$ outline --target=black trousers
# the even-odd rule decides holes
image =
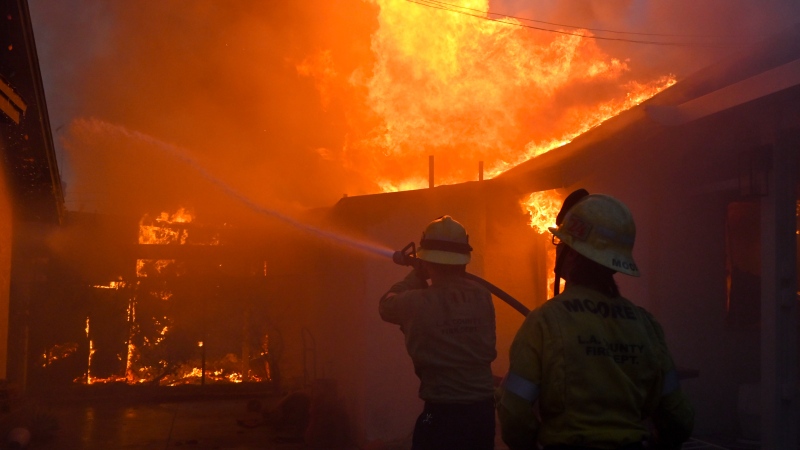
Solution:
[[[495,409],[493,399],[471,404],[450,404],[426,402],[424,409],[418,418],[414,430],[412,444],[412,450],[490,450],[494,449],[495,431]]]

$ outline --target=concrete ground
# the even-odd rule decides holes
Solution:
[[[132,401],[128,398],[95,398],[72,401],[28,401],[25,414],[17,414],[18,420],[1,430],[0,450],[14,448],[7,441],[8,429],[21,425],[32,432],[29,449],[34,450],[165,450],[258,449],[281,450],[309,450],[321,447],[311,447],[299,442],[288,442],[284,435],[265,425],[252,426],[264,418],[261,412],[249,411],[253,397],[240,396],[231,398],[216,396],[212,398],[160,399],[149,398]],[[410,437],[405,440],[345,447],[336,450],[409,450]],[[262,397],[258,399],[264,409],[272,409],[280,398],[274,396]],[[507,450],[498,435],[496,450]]]
[[[33,450],[193,450],[229,449],[312,450],[301,442],[288,442],[286,436],[263,424],[262,410],[273,410],[281,397],[260,392],[222,391],[209,392],[185,391],[168,397],[155,393],[143,395],[140,389],[135,396],[104,393],[89,396],[80,392],[53,400],[52,396],[26,399],[23,405],[7,414],[0,424],[0,450],[16,448],[8,443],[9,430],[20,426],[32,432],[30,443],[26,448]],[[726,449],[731,450],[758,450],[758,444],[700,438],[683,445],[684,450]],[[409,450],[410,438],[399,442],[345,447],[338,450]],[[498,429],[495,450],[508,450],[500,438]],[[259,401],[260,410],[254,411],[253,400]]]
[[[50,411],[57,418],[58,428],[49,436],[33,436],[30,449],[48,449],[147,450],[180,448],[190,450],[223,449],[298,449],[302,447],[272,442],[275,433],[265,426],[246,428],[237,424],[237,419],[247,418],[246,403],[242,400],[202,400],[171,403],[126,405],[105,404],[72,406],[61,406]]]

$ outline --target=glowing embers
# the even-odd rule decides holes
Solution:
[[[63,360],[75,354],[78,349],[78,344],[73,342],[68,343],[58,344],[53,346],[44,352],[41,356],[40,363],[42,367],[46,367],[58,361]]]
[[[550,245],[551,234],[549,233],[548,227],[555,227],[556,218],[563,202],[563,198],[554,190],[535,192],[520,202],[523,208],[530,216],[530,226],[540,234],[546,237],[548,241],[545,245],[546,251],[547,294],[548,298],[552,297],[554,290],[555,277],[554,273],[555,261],[555,246]]]
[[[115,290],[123,288],[126,286],[126,282],[122,281],[112,281],[108,283],[110,284],[104,285],[94,285],[93,287],[97,289],[111,289]]]
[[[160,386],[193,385],[213,383],[269,382],[268,347],[263,347],[260,355],[253,359],[245,356],[223,351],[227,348],[242,348],[242,341],[233,339],[233,346],[228,342],[221,342],[220,335],[210,324],[214,313],[199,312],[196,308],[175,307],[174,300],[165,301],[156,294],[162,291],[137,282],[116,293],[103,289],[99,296],[105,309],[94,308],[92,316],[85,318],[85,342],[54,347],[43,355],[43,368],[62,358],[74,358],[78,347],[89,348],[84,371],[74,382],[86,384],[110,383],[155,385]],[[254,337],[252,346],[266,342],[266,337]],[[187,299],[187,292],[178,292],[179,302]],[[205,340],[198,341],[197,336],[209,335],[211,345]]]

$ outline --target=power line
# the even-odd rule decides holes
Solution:
[[[633,35],[671,37],[689,37],[693,38],[714,36],[643,33],[618,31],[603,29],[595,29],[554,23],[490,12],[461,6],[436,0],[406,0],[406,1],[430,8],[442,10],[486,20],[514,26],[560,34],[600,40],[616,41],[641,44],[669,46],[691,46],[722,47],[736,45],[741,45],[741,43],[676,42],[633,39],[618,37],[597,36],[583,33],[552,29],[508,21],[502,19],[512,19],[585,30],[590,31]],[[488,16],[498,16],[497,18]]]
[[[488,11],[484,11],[477,9],[453,4],[437,0],[420,0],[421,4],[426,3],[440,5],[443,7],[449,7],[472,11],[479,13],[484,13],[488,15],[519,20],[556,26],[600,32],[619,34],[637,35],[646,36],[671,37],[702,38],[728,38],[732,36],[693,34],[673,34],[653,33],[635,32],[623,31],[595,28],[564,24],[550,22]]]

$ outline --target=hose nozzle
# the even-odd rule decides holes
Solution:
[[[394,252],[392,258],[393,262],[399,265],[416,267],[418,263],[416,252],[416,248],[414,242],[410,242],[410,243],[400,250]]]

